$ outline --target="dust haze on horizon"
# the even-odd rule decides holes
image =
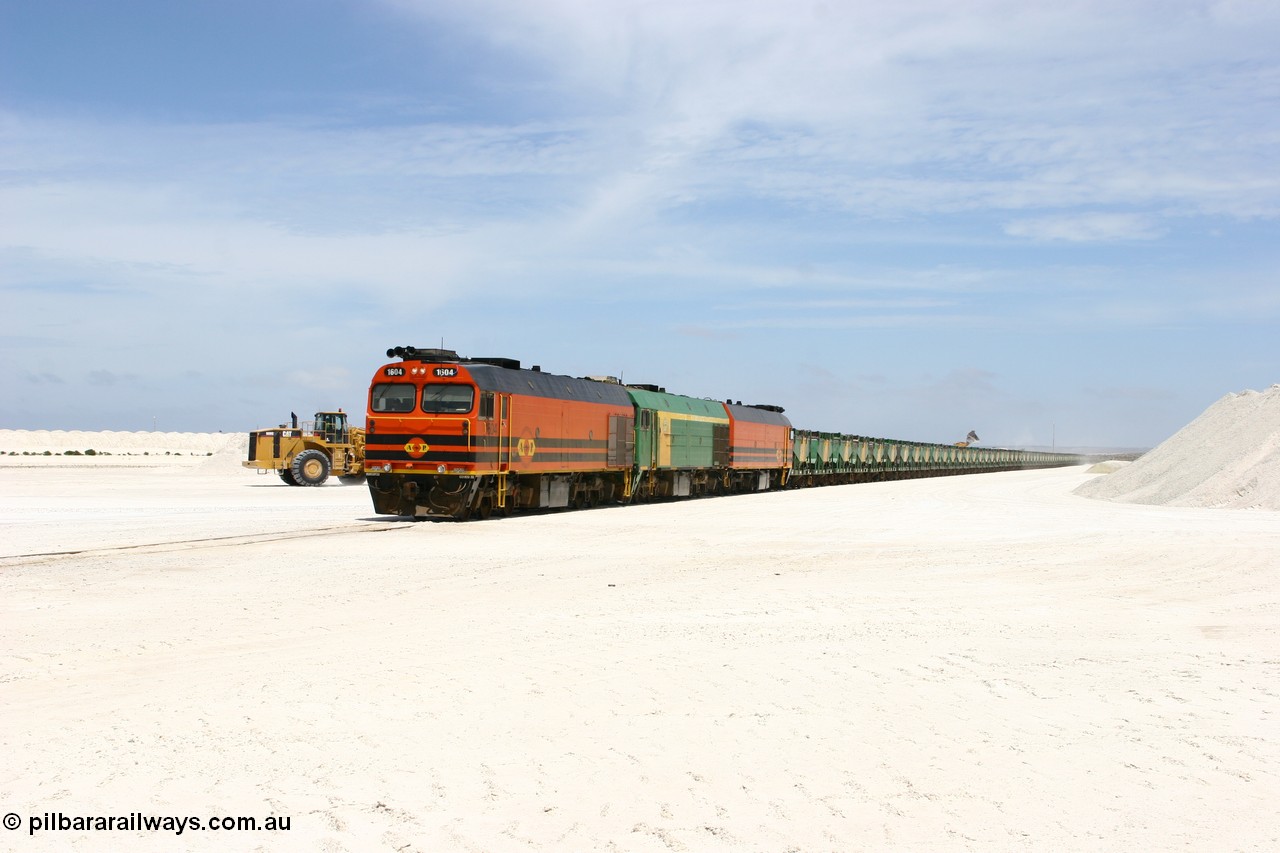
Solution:
[[[1004,2],[659,2],[360,0],[179,3],[0,0],[0,357],[0,429],[237,431],[341,406],[361,419],[368,382],[392,345],[445,346],[467,356],[506,356],[564,375],[614,375],[689,395],[782,405],[795,426],[950,443],[974,429],[988,446],[1154,447],[1227,393],[1280,382],[1275,341],[1280,335],[1280,5],[1263,2]]]

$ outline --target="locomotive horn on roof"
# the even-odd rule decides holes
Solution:
[[[387,349],[387,357],[399,357],[406,360],[414,360],[424,362],[455,362],[465,360],[459,357],[457,353],[452,350],[433,348],[419,348],[411,346],[398,347]]]

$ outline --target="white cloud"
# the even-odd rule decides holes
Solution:
[[[942,210],[1053,208],[1078,204],[1146,204],[1237,216],[1276,215],[1280,183],[1257,179],[1274,159],[1274,122],[1255,108],[1260,96],[1276,92],[1276,15],[1261,6],[1140,2],[1117,5],[1090,0],[1048,5],[998,0],[960,4],[940,2],[784,5],[771,2],[486,2],[462,5],[398,0],[395,5],[466,27],[541,68],[544,97],[594,117],[614,139],[628,138],[599,185],[618,185],[620,173],[644,173],[646,192],[631,195],[637,205],[751,194],[876,215],[917,215]]]
[[[311,391],[329,394],[348,388],[353,384],[353,378],[348,370],[338,366],[320,366],[315,368],[291,370],[286,374],[290,385],[306,391]]]
[[[0,189],[0,205],[24,213],[8,224],[0,241],[0,250],[21,251],[25,267],[52,266],[89,271],[96,282],[127,281],[142,287],[151,281],[228,290],[269,290],[280,285],[317,287],[359,281],[414,288],[438,294],[447,291],[466,262],[466,249],[438,235],[408,229],[389,233],[362,233],[357,227],[340,234],[306,233],[224,209],[210,209],[207,200],[190,197],[190,188],[76,182]],[[17,280],[24,272],[11,266],[8,276]]]
[[[44,247],[65,243],[67,252],[200,269],[344,276],[360,254],[371,259],[365,273],[397,284],[426,266],[456,279],[500,255],[514,261],[598,250],[632,258],[661,252],[673,234],[663,223],[672,213],[714,204],[731,213],[753,204],[883,221],[982,212],[1025,212],[1005,229],[1010,235],[1073,241],[1154,239],[1165,215],[1280,215],[1280,177],[1271,177],[1277,140],[1274,121],[1255,104],[1280,87],[1268,32],[1275,34],[1275,15],[1244,3],[1029,4],[1009,1],[782,5],[764,0],[689,3],[482,0],[470,4],[387,0],[389,6],[496,44],[528,73],[515,83],[503,70],[459,67],[458,72],[527,87],[529,118],[513,122],[471,118],[353,127],[318,119],[262,124],[92,124],[4,115],[6,161],[16,165],[6,205],[36,212],[7,243]],[[1080,207],[1127,207],[1127,213],[1074,213]],[[55,195],[66,201],[50,218],[38,215]]]
[[[1087,213],[1074,215],[1043,217],[1013,221],[1006,225],[1005,232],[1012,236],[1044,241],[1087,242],[1108,242],[1158,239],[1164,232],[1146,216],[1120,213]]]

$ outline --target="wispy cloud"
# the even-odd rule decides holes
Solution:
[[[131,384],[137,382],[138,376],[131,374],[122,374],[109,370],[93,370],[88,372],[88,381],[91,385],[103,387],[112,387],[124,384]]]
[[[1277,183],[1255,181],[1275,142],[1267,119],[1255,112],[1259,91],[1276,93],[1276,76],[1266,32],[1277,24],[1267,8],[1203,3],[1159,4],[1161,26],[1151,26],[1158,5],[1076,2],[1051,6],[1008,2],[827,4],[784,8],[772,3],[487,3],[459,5],[403,0],[396,6],[473,28],[510,52],[536,60],[548,100],[570,93],[579,115],[590,115],[615,141],[629,137],[631,144],[615,147],[615,170],[648,176],[640,202],[681,202],[693,197],[752,194],[878,215],[906,215],[943,210],[1055,208],[1071,204],[1170,204],[1188,210],[1252,215],[1276,209]]]
[[[1146,216],[1117,213],[1085,213],[1074,215],[1044,217],[1012,221],[1005,227],[1005,231],[1012,236],[1049,241],[1083,242],[1107,242],[1157,239],[1165,233]]]
[[[1122,387],[1090,387],[1083,389],[1085,394],[1098,399],[1112,401],[1147,402],[1167,402],[1175,398],[1169,390],[1164,388],[1133,386]]]
[[[354,125],[311,118],[237,124],[103,122],[7,114],[4,123],[12,178],[2,203],[25,213],[3,242],[55,255],[245,275],[346,278],[359,266],[367,277],[407,285],[422,268],[442,282],[484,277],[498,252],[511,261],[602,252],[640,264],[673,239],[677,212],[717,205],[725,218],[758,202],[775,211],[889,221],[996,211],[1029,213],[993,226],[990,233],[1053,242],[1156,240],[1169,213],[1268,217],[1280,210],[1280,178],[1266,178],[1276,139],[1255,101],[1280,89],[1268,42],[1257,32],[1275,19],[1263,6],[1184,3],[1153,32],[1147,7],[1081,2],[1051,7],[1004,2],[778,6],[772,3],[446,3],[395,0],[393,10],[468,30],[529,72],[524,82],[535,119],[484,123],[461,117]]]
[[[317,368],[292,370],[288,372],[288,378],[291,384],[301,389],[318,392],[325,395],[330,395],[349,386],[353,378],[346,369],[339,367],[328,367],[322,366]]]

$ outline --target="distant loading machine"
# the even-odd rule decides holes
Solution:
[[[364,483],[365,433],[364,428],[349,426],[346,413],[340,409],[332,412],[316,412],[313,421],[299,423],[296,414],[291,415],[291,424],[249,432],[248,459],[242,464],[261,473],[273,471],[288,485],[303,486],[317,486],[325,483],[332,472],[343,484]]]

